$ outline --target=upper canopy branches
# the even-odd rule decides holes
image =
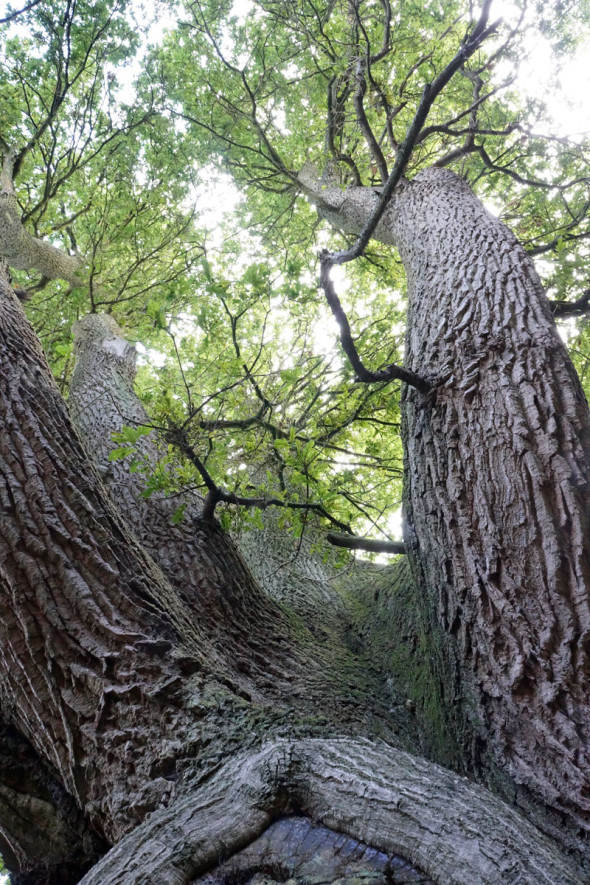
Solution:
[[[72,370],[71,322],[90,310],[111,312],[166,364],[141,382],[159,423],[183,426],[217,487],[237,498],[281,498],[286,470],[302,501],[317,503],[344,525],[356,518],[381,524],[399,499],[391,484],[401,473],[399,440],[378,440],[380,427],[398,427],[397,401],[383,386],[393,378],[429,385],[400,372],[405,282],[398,262],[380,252],[373,237],[376,215],[351,253],[350,233],[335,240],[301,194],[322,205],[363,185],[378,214],[403,174],[411,179],[427,165],[449,166],[464,175],[509,221],[532,252],[560,262],[545,265],[555,301],[577,302],[574,318],[585,308],[578,295],[587,288],[588,176],[585,144],[552,134],[541,103],[519,95],[515,62],[530,51],[532,33],[566,53],[581,39],[584,3],[564,14],[552,3],[517,8],[500,24],[493,0],[477,8],[460,0],[414,4],[389,0],[200,0],[168,3],[163,22],[151,29],[128,0],[115,3],[39,0],[6,17],[0,76],[0,137],[4,214],[0,250],[32,297],[28,305],[65,390]],[[340,263],[365,251],[363,259],[331,283],[340,296],[339,323],[349,329],[347,348],[357,377],[372,383],[361,390],[334,344],[335,331],[315,290],[317,254],[333,242]],[[235,219],[220,232],[220,206],[237,204]],[[243,464],[255,464],[255,489]],[[351,476],[363,493],[350,495]],[[317,168],[313,182],[305,173]]]

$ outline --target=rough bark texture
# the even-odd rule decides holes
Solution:
[[[255,841],[221,865],[213,872],[196,880],[194,885],[234,885],[238,882],[254,885],[270,885],[288,881],[294,885],[307,885],[312,882],[328,885],[360,885],[364,882],[368,885],[435,885],[425,875],[397,855],[389,856],[370,847],[364,843],[315,824],[305,817],[292,816],[282,818],[272,825]]]
[[[455,638],[449,645],[460,667],[463,708],[504,771],[585,830],[590,829],[590,703],[588,689],[590,634],[590,422],[587,403],[554,323],[544,291],[529,259],[508,229],[485,211],[462,180],[445,170],[432,170],[408,187],[392,214],[393,229],[408,275],[409,301],[407,360],[411,370],[440,382],[435,394],[425,400],[407,391],[405,409],[408,538],[439,622]]]
[[[0,443],[0,500],[4,516],[0,522],[0,603],[2,609],[0,659],[0,697],[4,713],[51,766],[65,788],[108,839],[116,838],[173,789],[166,771],[187,735],[176,702],[183,680],[180,660],[169,655],[172,647],[185,648],[186,672],[197,672],[204,665],[206,645],[181,602],[118,520],[68,421],[67,412],[34,336],[29,330],[17,300],[3,282],[0,303],[0,416],[4,430]]]
[[[484,789],[437,766],[384,745],[377,747],[369,741],[333,740],[277,741],[266,744],[259,751],[236,755],[207,780],[196,785],[169,808],[155,814],[121,842],[82,881],[83,885],[149,885],[185,885],[258,838],[274,821],[286,813],[303,812],[317,822],[390,854],[399,853],[431,876],[440,885],[492,885],[497,882],[524,885],[582,885],[587,880],[578,867],[557,853],[550,839],[541,836],[530,823]]]
[[[17,200],[11,185],[5,185],[0,192],[0,257],[6,260],[11,268],[25,270],[35,270],[48,279],[65,279],[73,285],[83,285],[81,272],[82,266],[80,259],[70,255],[55,247],[50,243],[32,236],[22,224]]]
[[[200,517],[202,501],[193,491],[168,499],[161,492],[144,497],[146,478],[141,472],[129,473],[130,458],[112,461],[108,457],[116,445],[111,436],[125,425],[149,425],[149,418],[134,392],[135,352],[109,317],[93,314],[76,323],[75,334],[77,360],[70,391],[69,409],[87,448],[130,528],[187,600],[214,643],[228,668],[238,669],[243,677],[243,696],[260,700],[265,696],[282,704],[301,695],[309,706],[316,697],[325,711],[327,686],[333,688],[335,717],[342,719],[342,704],[349,708],[351,718],[373,716],[380,718],[411,744],[418,736],[394,684],[384,679],[382,669],[371,668],[369,660],[359,663],[360,646],[353,636],[353,615],[346,592],[363,585],[372,592],[363,570],[337,570],[310,548],[321,540],[312,530],[302,543],[277,527],[273,513],[265,513],[265,528],[240,534],[235,548],[230,538]],[[152,469],[157,469],[163,452],[168,452],[155,431],[139,439],[138,453]],[[173,516],[181,502],[186,507],[184,521],[174,525]],[[206,567],[217,549],[216,568]],[[253,582],[244,565],[241,552],[257,582]],[[371,693],[375,695],[370,714],[367,708]]]
[[[239,658],[229,667],[236,616],[233,605],[245,606],[250,597],[256,612],[255,586],[223,535],[213,527],[207,532],[208,547],[192,565],[205,588],[212,582],[218,590],[219,618],[225,630],[225,648],[220,656],[211,637],[201,622],[198,596],[189,600],[170,585],[119,520],[99,478],[81,448],[38,345],[8,287],[3,284],[0,305],[0,413],[5,431],[0,442],[0,490],[3,513],[0,529],[2,640],[0,655],[0,696],[4,713],[48,763],[93,826],[112,843],[174,793],[179,767],[215,738],[219,745],[244,742],[256,720],[290,722],[294,707],[309,710],[312,717],[343,704],[342,720],[361,728],[365,711],[352,657],[341,654],[329,662],[316,651],[310,634],[295,630],[280,611],[277,623],[267,613],[265,643],[244,676]],[[339,694],[327,692],[324,682],[338,681]],[[235,587],[246,599],[232,598]],[[383,724],[391,737],[396,726]]]
[[[590,424],[588,406],[550,312],[549,305],[533,265],[506,226],[491,216],[459,177],[446,169],[431,169],[400,185],[376,231],[377,238],[398,247],[407,273],[409,305],[406,365],[437,386],[428,397],[408,389],[403,396],[406,463],[406,541],[417,579],[424,588],[433,620],[448,634],[439,668],[452,730],[463,735],[471,768],[501,782],[496,766],[521,790],[524,803],[529,791],[560,815],[566,814],[573,843],[577,826],[585,833],[590,827],[590,713],[588,689],[590,626],[590,468]],[[377,199],[368,188],[354,188],[344,192],[320,185],[304,172],[303,183],[330,222],[348,232],[358,233]]]
[[[90,858],[102,839],[115,846],[84,878],[85,885],[186,885],[259,837],[278,818],[297,813],[385,852],[402,854],[439,884],[583,885],[588,875],[520,814],[482,788],[400,748],[427,749],[437,755],[451,734],[449,760],[456,764],[467,734],[478,738],[486,756],[473,751],[470,767],[488,774],[495,770],[580,826],[587,824],[587,710],[582,697],[587,635],[586,476],[587,410],[531,268],[506,229],[485,213],[463,182],[446,171],[434,171],[401,189],[380,225],[379,236],[398,245],[408,269],[412,321],[422,331],[408,342],[409,367],[439,383],[433,395],[405,394],[406,430],[410,464],[407,544],[432,617],[431,635],[423,618],[399,617],[405,600],[417,598],[415,586],[402,578],[405,567],[359,569],[359,588],[373,590],[373,601],[354,592],[355,573],[339,588],[344,616],[308,627],[275,598],[289,586],[267,592],[251,578],[234,546],[214,525],[202,526],[197,500],[187,525],[170,525],[170,504],[160,497],[144,500],[135,478],[107,460],[110,432],[136,414],[127,344],[107,320],[87,320],[94,347],[84,352],[87,444],[96,443],[100,471],[93,468],[77,437],[35,338],[4,278],[0,282],[0,599],[0,708],[8,726],[4,746],[9,763],[0,774],[0,796],[22,754],[44,766],[26,787],[32,826],[41,823],[47,845],[54,829],[56,857]],[[321,188],[323,208],[351,231],[364,221],[375,195],[362,189],[331,195]],[[18,844],[18,828],[6,828],[0,805],[0,830],[21,869],[38,851]],[[310,560],[303,586],[336,591]],[[430,733],[423,739],[409,710],[415,704]],[[440,690],[457,712],[444,721],[440,712]],[[435,649],[434,669],[417,662]],[[145,439],[155,458],[159,443]],[[570,843],[582,846],[570,825]],[[54,779],[62,792],[44,789]]]

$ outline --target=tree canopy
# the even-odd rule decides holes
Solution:
[[[103,857],[85,881],[131,873],[140,882],[157,842],[163,876],[185,881],[258,835],[275,815],[297,810],[345,829],[356,815],[353,836],[387,849],[422,844],[410,859],[447,881],[500,881],[520,870],[554,884],[588,861],[588,738],[590,420],[587,403],[550,313],[560,322],[583,385],[589,386],[589,133],[567,131],[565,107],[579,100],[566,71],[588,45],[589,2],[399,0],[162,0],[153,8],[136,0],[23,0],[0,10],[0,302],[2,441],[0,728],[9,781],[25,767],[32,780],[17,796],[24,815],[0,828],[5,864],[35,876],[71,861],[73,878]],[[407,844],[395,837],[405,813],[389,785],[373,820],[367,784],[394,784],[410,796],[412,770],[427,787]],[[397,554],[402,493],[408,555],[385,567],[359,563],[325,545]],[[443,809],[460,780],[441,763],[491,789],[498,799],[465,780],[451,811]],[[484,842],[473,838],[482,803],[493,810]],[[48,824],[27,842],[37,813],[29,799],[39,798]],[[66,409],[11,283],[45,348]],[[436,855],[442,842],[455,856],[443,875]],[[332,764],[355,771],[342,793]],[[423,841],[441,807],[444,827]],[[466,829],[475,847],[454,852]]]
[[[143,349],[138,387],[154,425],[162,429],[171,447],[158,472],[146,471],[146,491],[191,485],[222,500],[217,512],[226,526],[233,520],[260,520],[258,507],[234,508],[229,500],[280,506],[281,518],[300,535],[313,511],[329,529],[391,540],[398,532],[402,468],[397,382],[386,379],[364,385],[339,344],[339,328],[317,286],[320,249],[342,250],[352,243],[350,234],[334,232],[321,217],[321,189],[363,184],[382,190],[423,102],[433,100],[401,171],[410,179],[428,165],[448,166],[464,176],[482,199],[510,225],[538,264],[554,301],[581,302],[576,308],[555,308],[566,316],[571,350],[584,384],[588,379],[588,335],[584,320],[589,221],[587,137],[558,131],[551,115],[558,98],[533,96],[518,76],[528,54],[544,46],[556,77],[587,39],[588,3],[483,4],[485,20],[471,3],[355,1],[159,3],[155,13],[127,0],[114,3],[40,1],[4,11],[0,103],[4,182],[11,182],[24,231],[70,255],[69,271],[39,277],[38,263],[14,274],[64,393],[73,368],[71,325],[88,311],[108,312]],[[333,274],[362,364],[374,371],[402,361],[406,283],[401,265],[373,241],[360,259]],[[130,427],[121,437],[119,455],[128,454],[145,428]],[[322,181],[318,195],[305,186],[306,173]],[[427,94],[447,70],[449,76],[436,95]]]

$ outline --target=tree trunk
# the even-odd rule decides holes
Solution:
[[[408,279],[407,367],[435,385],[428,396],[408,387],[403,394],[405,458],[405,535],[415,576],[424,591],[432,621],[446,632],[439,669],[450,729],[463,736],[464,753],[471,769],[508,793],[516,786],[519,800],[526,804],[531,794],[555,811],[550,827],[565,814],[572,842],[577,827],[586,834],[590,826],[590,706],[588,688],[590,633],[590,420],[587,402],[550,312],[548,302],[532,263],[507,227],[489,214],[462,179],[448,170],[433,168],[400,185],[377,228],[376,237],[399,248]],[[302,183],[330,222],[351,233],[358,233],[378,199],[365,187],[344,192],[317,184],[307,169]]]
[[[531,885],[581,885],[587,877],[580,866],[516,811],[469,781],[405,752],[422,746],[418,725],[404,700],[415,664],[402,646],[420,632],[405,620],[401,638],[390,635],[397,611],[391,588],[402,591],[401,569],[364,572],[375,603],[343,592],[359,647],[331,628],[329,641],[272,598],[252,579],[235,549],[216,527],[195,520],[172,531],[167,502],[157,498],[138,515],[133,480],[102,465],[106,480],[125,485],[111,498],[80,444],[36,340],[4,278],[0,286],[0,413],[5,431],[0,440],[0,606],[0,706],[19,743],[24,738],[76,808],[57,854],[78,853],[89,828],[114,847],[84,878],[84,884],[128,885],[152,882],[186,885],[258,837],[279,817],[299,813],[383,851],[402,854],[441,884],[525,882]],[[524,779],[505,742],[485,719],[517,703],[513,696],[488,703],[481,677],[484,652],[490,656],[489,679],[503,673],[492,636],[469,646],[462,632],[447,621],[451,590],[467,609],[469,595],[453,558],[443,586],[440,562],[433,564],[432,503],[413,500],[411,545],[414,568],[448,639],[440,671],[445,694],[452,685],[469,691],[475,708],[462,710],[449,721],[491,736],[487,746],[508,777]],[[432,398],[406,397],[406,433],[429,415],[424,442],[411,441],[419,458],[443,449],[440,410],[459,396],[436,347],[425,337],[433,354],[428,377],[445,377]],[[459,213],[484,212],[456,179],[436,179],[425,188],[429,200],[439,193]],[[419,181],[411,200],[404,190],[392,206],[386,223],[393,232],[397,218],[411,224],[424,191]],[[487,630],[487,610],[474,605],[469,624],[477,636]],[[443,524],[440,549],[457,558],[454,532]],[[48,821],[58,819],[65,802],[46,792]],[[557,808],[560,804],[532,778],[526,786]],[[436,459],[424,462],[437,492],[442,492]],[[480,526],[466,541],[478,556],[483,534]],[[111,327],[106,353],[125,353]],[[568,811],[584,822],[584,808],[574,793]],[[458,661],[466,668],[466,681],[448,678]],[[423,365],[410,343],[411,369],[427,373]],[[412,317],[417,307],[416,275],[411,271]],[[34,779],[29,795],[41,795],[42,783]],[[428,655],[428,638],[423,636],[417,654]],[[534,626],[524,622],[525,637],[535,637]],[[507,628],[490,619],[500,638]],[[573,401],[562,388],[563,410]],[[6,837],[11,847],[18,835],[14,830]],[[33,809],[31,823],[44,821]],[[245,673],[246,652],[254,657]],[[508,272],[507,298],[514,287]],[[0,788],[9,777],[0,769]],[[445,587],[444,606],[436,594]],[[378,641],[366,634],[370,624]]]

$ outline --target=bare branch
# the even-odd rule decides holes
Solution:
[[[32,9],[38,5],[42,0],[33,0],[28,4],[19,10],[10,13],[6,16],[0,19],[0,24],[5,24],[11,22],[24,13]]]
[[[208,471],[204,463],[189,443],[184,430],[176,427],[170,427],[166,434],[169,443],[177,447],[197,470],[201,477],[208,491],[205,497],[201,518],[205,521],[213,519],[217,503],[225,503],[250,508],[266,509],[270,507],[274,507],[315,512],[344,532],[351,533],[350,526],[335,518],[321,504],[292,502],[277,498],[246,497],[224,490],[217,485]]]
[[[369,124],[364,107],[364,97],[367,86],[364,71],[364,62],[359,58],[356,68],[356,72],[357,88],[354,95],[354,104],[358,126],[364,137],[373,161],[379,172],[381,181],[383,184],[387,181],[388,175],[387,165],[380,147]]]
[[[349,323],[329,275],[333,263],[331,253],[325,251],[320,254],[321,271],[319,285],[323,289],[332,312],[340,328],[340,337],[343,348],[357,376],[357,380],[364,383],[368,383],[398,379],[416,388],[422,393],[426,393],[431,389],[431,385],[424,379],[397,365],[390,365],[381,370],[374,372],[366,369],[360,358],[352,337]]]
[[[383,189],[378,203],[352,248],[331,255],[331,265],[344,264],[357,258],[362,254],[382,217],[389,200],[402,176],[433,103],[454,75],[477,50],[481,45],[497,29],[498,21],[487,27],[491,0],[485,0],[480,18],[471,34],[466,39],[459,51],[432,83],[425,86],[421,100],[404,139],[397,152],[394,165]]]
[[[581,176],[563,184],[537,179],[526,178],[508,167],[498,165],[497,162],[491,159],[484,147],[481,145],[476,149],[487,167],[491,170],[507,175],[519,183],[531,187],[535,187],[542,188],[546,190],[557,190],[564,191],[579,184],[588,184],[589,179],[588,176]]]
[[[327,533],[326,540],[335,546],[342,548],[379,553],[388,553],[394,555],[406,554],[406,545],[402,542],[398,542],[375,540],[362,538],[358,536],[336,533]]]
[[[342,94],[338,96],[338,89],[341,78],[335,75],[328,84],[327,95],[327,112],[326,145],[333,158],[337,162],[343,163],[351,169],[356,187],[362,185],[361,177],[355,162],[350,155],[342,153],[336,146],[336,139],[341,133],[343,125],[343,112],[342,108],[346,98],[348,87],[346,87]]]
[[[559,318],[565,316],[579,316],[585,314],[590,313],[590,289],[586,289],[580,298],[573,302],[563,301],[550,301],[551,308],[554,318]]]
[[[381,192],[379,201],[352,247],[336,253],[322,252],[320,256],[321,267],[319,285],[324,291],[326,298],[339,325],[342,345],[357,375],[358,380],[366,383],[399,379],[425,393],[431,389],[430,383],[395,364],[377,372],[368,371],[360,359],[353,340],[348,321],[330,278],[330,271],[333,266],[346,263],[359,257],[364,251],[377,226],[394,191],[402,176],[433,103],[454,75],[476,51],[485,39],[496,31],[498,21],[488,27],[488,22],[491,0],[484,0],[481,15],[472,32],[467,35],[459,51],[432,83],[425,86],[421,100],[403,142],[397,151],[394,165]]]

